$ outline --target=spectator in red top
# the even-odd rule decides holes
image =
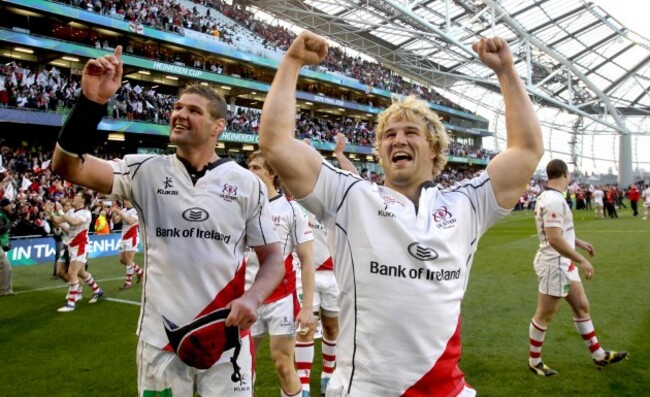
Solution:
[[[618,218],[618,217],[615,205],[616,205],[617,195],[616,187],[610,186],[605,193],[605,207],[610,218]]]
[[[636,185],[632,184],[628,193],[628,197],[630,201],[631,207],[633,211],[633,215],[634,217],[638,216],[638,202],[641,196],[640,192],[636,186]]]

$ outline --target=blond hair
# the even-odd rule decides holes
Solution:
[[[396,100],[392,105],[379,114],[376,130],[376,135],[374,145],[375,152],[379,154],[379,149],[384,138],[384,133],[387,125],[390,121],[399,120],[403,120],[415,122],[424,121],[430,148],[436,155],[433,161],[433,166],[432,177],[439,175],[444,168],[447,162],[447,155],[449,142],[449,138],[445,128],[439,118],[438,114],[430,109],[428,103],[414,96],[408,96],[408,97]]]

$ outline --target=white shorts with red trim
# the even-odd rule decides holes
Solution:
[[[120,239],[118,243],[118,252],[137,252],[138,250],[138,239],[129,238],[127,239]]]
[[[558,297],[567,297],[573,282],[581,282],[578,269],[572,262],[569,264],[561,264],[556,260],[551,263],[542,261],[535,264],[534,268],[538,278],[539,292],[546,295]]]

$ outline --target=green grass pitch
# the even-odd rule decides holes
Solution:
[[[537,244],[532,212],[513,213],[489,231],[481,241],[463,305],[463,351],[460,365],[469,384],[478,390],[479,396],[534,396],[555,397],[578,396],[650,396],[650,287],[650,222],[632,217],[629,210],[621,210],[619,220],[594,220],[592,212],[574,211],[577,235],[593,244],[596,250],[594,279],[585,283],[593,319],[600,342],[606,349],[629,350],[630,360],[599,370],[592,363],[588,351],[573,326],[569,306],[565,303],[550,326],[543,351],[544,362],[561,373],[557,377],[544,379],[527,372],[528,326],[536,304],[536,279],[531,265]],[[120,292],[124,269],[114,257],[92,260],[90,270],[106,292],[106,299],[95,305],[86,304],[90,294],[86,286],[85,298],[73,313],[57,314],[56,309],[64,304],[65,285],[51,276],[51,264],[46,264],[13,268],[15,297],[0,298],[0,396],[136,396],[135,335],[141,286]],[[256,393],[258,397],[277,397],[280,393],[265,343],[258,359]],[[317,341],[315,370],[312,375],[312,396],[319,396],[320,345]]]

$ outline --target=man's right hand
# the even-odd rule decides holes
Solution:
[[[308,31],[303,31],[293,42],[284,56],[294,61],[300,66],[311,65],[315,65],[321,63],[327,55],[328,49],[328,45],[326,41],[323,37]]]
[[[120,59],[122,52],[122,47],[118,45],[115,49],[114,53],[96,59],[92,59],[88,61],[83,71],[81,84],[83,92],[86,98],[94,102],[102,104],[106,104],[117,91],[121,85],[123,70],[123,63]]]
[[[593,276],[594,271],[593,267],[589,261],[587,259],[583,258],[583,259],[584,260],[579,263],[583,270],[585,275],[586,280],[591,280]]]

